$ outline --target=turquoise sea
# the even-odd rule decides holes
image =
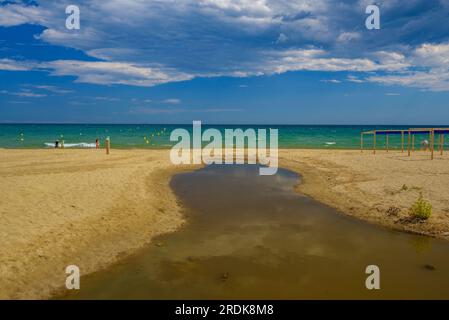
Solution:
[[[183,128],[192,131],[192,125],[120,124],[0,124],[0,148],[50,148],[54,146],[56,140],[64,140],[65,148],[90,148],[95,147],[95,141],[98,137],[102,145],[106,137],[110,137],[112,148],[169,148],[176,142],[170,142],[169,138],[171,131],[177,128]],[[321,148],[344,149],[357,149],[360,145],[360,135],[361,131],[392,129],[406,129],[419,126],[370,126],[348,125],[341,126],[333,125],[203,125],[201,129],[215,128],[224,133],[225,128],[233,129],[240,128],[244,130],[251,128],[257,129],[262,128],[267,129],[271,128],[279,130],[279,148]],[[400,136],[390,136],[390,148],[400,148],[401,138]],[[385,143],[385,135],[377,138],[377,144],[380,149]],[[367,149],[372,145],[372,138],[366,137],[364,144]],[[429,139],[423,136],[418,138],[417,143],[422,139]]]

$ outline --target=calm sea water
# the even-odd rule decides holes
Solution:
[[[106,137],[110,137],[113,148],[169,148],[176,142],[171,142],[169,138],[171,131],[177,128],[183,128],[192,131],[192,125],[117,124],[0,124],[0,148],[52,148],[56,140],[64,140],[65,147],[74,148],[94,148],[97,137],[103,143]],[[271,128],[279,130],[279,148],[318,148],[351,149],[359,148],[360,142],[360,132],[375,129],[408,129],[408,126],[359,126],[355,125],[347,126],[317,125],[236,125],[202,125],[203,130],[210,128],[216,128],[223,133],[226,128],[235,129],[262,128],[267,129]],[[400,148],[401,136],[391,136],[389,144],[393,148]],[[385,137],[378,137],[377,146],[382,147],[385,142]],[[367,137],[364,144],[368,149],[371,145],[372,139]],[[418,139],[425,139],[425,136]]]

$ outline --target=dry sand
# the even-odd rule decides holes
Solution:
[[[169,187],[170,178],[174,173],[195,167],[175,167],[170,163],[168,150],[113,150],[110,156],[105,155],[103,150],[0,150],[0,242],[0,298],[46,298],[65,283],[65,267],[73,263],[80,267],[82,275],[105,267],[149,243],[154,236],[176,230],[184,221],[181,209]],[[280,166],[296,171],[302,175],[304,182],[297,187],[297,191],[311,196],[348,214],[379,224],[399,229],[423,233],[443,238],[449,238],[449,156],[438,157],[433,161],[428,160],[428,154],[416,153],[410,158],[400,152],[380,153],[374,156],[368,152],[327,150],[280,150]],[[408,209],[418,196],[420,191],[432,203],[434,210],[433,215],[427,223],[408,222]],[[392,206],[401,209],[398,213],[392,215]],[[403,185],[407,185],[407,190],[402,190]]]
[[[368,151],[362,152],[354,150],[281,150],[279,155],[280,166],[297,172],[303,176],[303,182],[297,188],[298,192],[309,195],[318,200],[345,213],[367,221],[400,230],[424,234],[449,240],[449,154],[435,156],[435,160],[430,160],[430,153],[422,151],[413,153],[410,158],[400,151],[380,151],[375,155]],[[431,218],[424,222],[418,222],[410,218],[410,207],[417,199],[420,193],[433,205],[433,212]]]
[[[169,160],[167,151],[115,150],[107,157],[104,150],[0,150],[0,222],[0,298],[38,298],[49,297],[54,289],[65,285],[65,267],[73,263],[80,267],[81,275],[103,268],[125,255],[150,242],[152,237],[178,229],[184,221],[175,197],[169,186],[170,176],[183,168],[173,166]]]

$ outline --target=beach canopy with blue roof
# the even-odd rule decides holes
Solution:
[[[429,135],[430,145],[431,159],[434,159],[435,134],[439,135],[438,149],[442,156],[444,151],[444,135],[449,133],[449,128],[410,128],[406,130],[376,130],[361,132],[361,142],[360,146],[363,153],[363,139],[365,135],[373,135],[373,153],[376,154],[376,139],[378,135],[382,135],[386,136],[386,147],[387,153],[389,150],[389,135],[401,135],[401,148],[404,153],[404,139],[406,133],[408,138],[407,144],[408,154],[409,157],[411,155],[411,151],[414,151],[415,147],[415,143],[414,139],[415,135],[420,135],[425,134]]]

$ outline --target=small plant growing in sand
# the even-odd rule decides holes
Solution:
[[[410,211],[411,215],[415,218],[417,218],[421,220],[426,220],[431,216],[432,212],[432,206],[429,202],[424,199],[422,194],[421,192],[418,198],[415,203],[411,206]]]

